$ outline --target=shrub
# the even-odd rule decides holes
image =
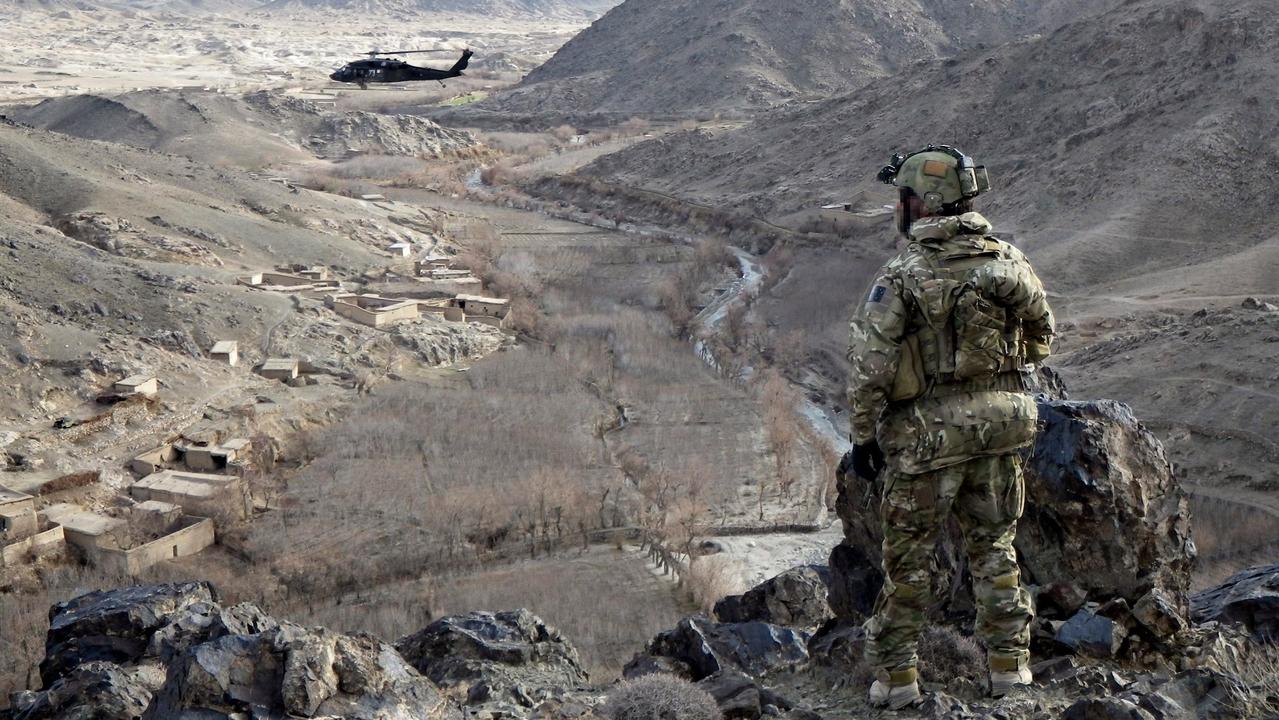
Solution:
[[[684,577],[684,583],[691,600],[702,610],[709,611],[714,607],[715,603],[727,596],[741,592],[741,568],[736,562],[728,558],[716,555],[711,555],[706,557],[692,558]]]
[[[686,681],[670,675],[653,674],[620,684],[610,694],[603,714],[611,720],[721,720],[722,716],[714,700],[708,693]]]
[[[921,636],[919,646],[919,670],[921,678],[926,681],[946,684],[957,678],[979,681],[987,674],[986,653],[974,639],[962,635],[950,627],[942,626],[927,626]]]

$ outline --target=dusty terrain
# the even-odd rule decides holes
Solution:
[[[943,0],[880,1],[796,0],[777,2],[722,0],[630,0],[613,9],[526,77],[519,86],[459,113],[460,117],[595,117],[663,116],[708,118],[722,114],[733,115],[796,101],[813,100],[849,90],[920,63],[934,63],[964,48],[993,45],[1068,22],[1082,12],[1098,11],[1116,5],[1110,0],[1079,2],[1038,2],[987,0],[959,5]]]
[[[448,2],[24,3],[0,28],[20,59],[0,75],[0,253],[0,368],[14,388],[0,403],[0,484],[34,493],[64,473],[96,469],[102,482],[38,499],[114,508],[129,457],[164,438],[216,429],[268,439],[276,463],[252,476],[256,514],[219,529],[217,546],[125,579],[65,557],[13,573],[0,596],[0,690],[35,685],[48,604],[90,588],[163,580],[211,579],[228,604],[245,600],[298,622],[398,638],[447,613],[526,606],[571,632],[596,680],[608,683],[657,630],[795,565],[821,563],[843,534],[832,514],[832,464],[845,446],[842,392],[847,318],[861,289],[896,244],[881,210],[892,194],[870,178],[891,152],[917,142],[951,139],[990,164],[998,189],[982,206],[1040,267],[1063,325],[1055,366],[1076,396],[1124,400],[1163,438],[1191,502],[1200,553],[1196,589],[1274,558],[1279,521],[1273,352],[1279,327],[1266,194],[1275,124],[1260,88],[1274,87],[1275,24],[1258,0],[1104,2],[834,2],[794,6],[628,0],[555,52],[608,3],[492,2],[476,17]],[[506,328],[429,318],[380,330],[356,324],[326,308],[322,291],[283,293],[238,285],[239,278],[281,265],[324,266],[345,288],[440,302],[452,295],[411,277],[412,261],[387,251],[397,241],[475,274],[484,293],[512,300]],[[454,84],[368,91],[327,87],[327,71],[368,48],[476,48],[472,76]],[[95,396],[132,373],[155,373],[161,393],[144,418],[84,438],[66,431],[101,410]],[[817,674],[777,681],[833,717],[856,716],[863,686]],[[307,377],[289,385],[253,374],[255,364],[278,356],[303,358]],[[214,341],[239,340],[243,365],[232,369],[206,356]],[[850,199],[859,217],[815,208]],[[1055,688],[1054,709],[1073,701],[1070,688]]]

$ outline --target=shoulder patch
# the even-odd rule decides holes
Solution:
[[[868,303],[882,303],[887,295],[889,288],[880,284],[876,284],[870,292],[868,299]]]

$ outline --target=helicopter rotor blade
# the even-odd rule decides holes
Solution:
[[[452,49],[436,49],[424,50],[384,51],[374,51],[363,54],[370,56],[387,55],[417,54],[422,53],[455,53],[459,51]]]

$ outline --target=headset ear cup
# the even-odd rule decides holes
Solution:
[[[926,209],[931,213],[936,213],[941,211],[944,205],[944,198],[940,193],[934,192],[928,192],[923,197],[923,202]]]

